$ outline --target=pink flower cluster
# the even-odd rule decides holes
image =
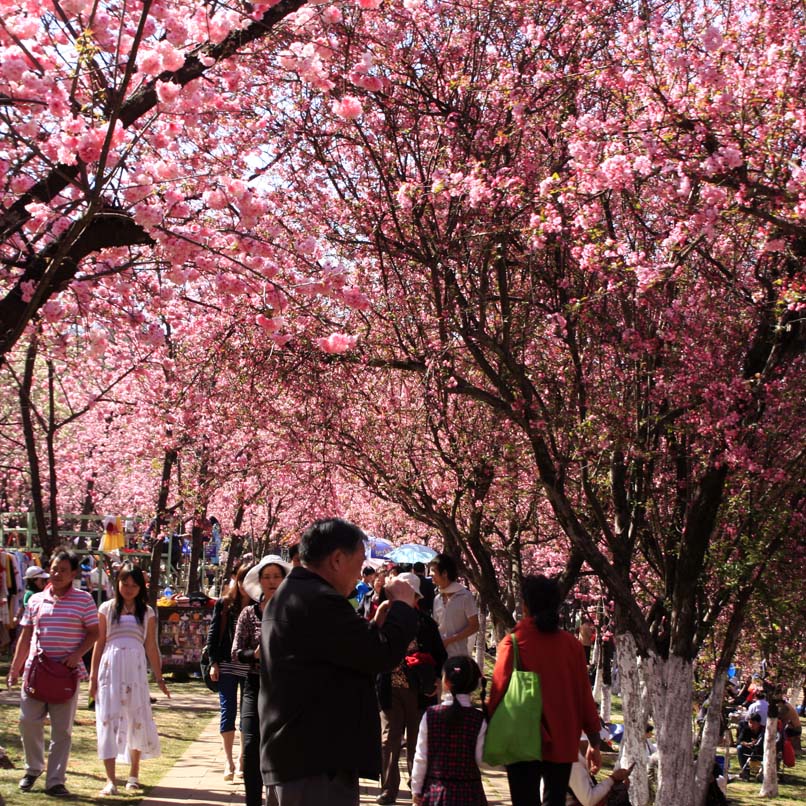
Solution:
[[[331,354],[342,354],[354,348],[358,340],[357,336],[340,333],[334,333],[325,338],[318,338],[314,341],[322,351]]]
[[[364,112],[360,101],[353,96],[346,95],[341,99],[333,102],[332,107],[332,111],[338,116],[348,120],[355,120]]]
[[[278,63],[283,69],[294,72],[316,89],[326,92],[334,88],[335,84],[329,77],[324,59],[329,56],[328,50],[314,42],[305,43],[295,42],[278,55]]]

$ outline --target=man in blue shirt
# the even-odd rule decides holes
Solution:
[[[376,573],[374,568],[367,566],[362,569],[362,580],[356,585],[357,605],[360,605],[365,595],[372,592]]]

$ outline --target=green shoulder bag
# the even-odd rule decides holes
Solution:
[[[494,766],[508,765],[516,762],[542,760],[542,694],[539,673],[521,670],[517,643],[514,633],[510,635],[513,653],[513,671],[505,694],[490,720],[485,739],[483,759],[487,764]]]

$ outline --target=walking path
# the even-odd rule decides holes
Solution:
[[[219,732],[219,716],[215,714],[197,740],[190,745],[180,759],[169,769],[141,802],[139,806],[173,806],[178,803],[187,806],[240,806],[244,803],[243,785],[240,780],[230,783],[223,781],[224,755]],[[510,804],[506,773],[497,771],[484,771],[484,786],[490,806],[505,806]],[[164,708],[192,710],[198,708],[198,694],[184,694],[179,687],[172,690],[172,700],[167,700],[159,695],[155,710]],[[361,806],[372,806],[380,792],[379,783],[369,780],[361,780]],[[411,804],[410,794],[405,785],[408,775],[405,765],[405,749],[401,755],[401,790],[397,802],[402,805]],[[17,704],[19,697],[19,690],[0,691],[0,703]]]
[[[219,733],[219,717],[215,716],[199,737],[143,800],[139,806],[172,806],[176,804],[191,804],[195,806],[221,806],[225,804],[242,804],[244,799],[242,782],[228,783],[223,780],[224,756]],[[503,806],[510,803],[505,773],[494,771],[485,773],[484,784],[490,806]],[[361,806],[371,806],[380,792],[379,785],[374,781],[362,780],[361,793]],[[401,804],[411,804],[409,791],[404,786],[397,801]],[[406,770],[402,769],[402,782],[407,780]]]

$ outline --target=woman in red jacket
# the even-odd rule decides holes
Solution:
[[[590,768],[599,770],[600,762],[599,745],[601,724],[590,686],[583,647],[572,634],[559,629],[559,610],[562,598],[557,582],[542,576],[528,576],[521,583],[524,617],[515,627],[514,634],[517,641],[522,669],[537,672],[540,676],[543,703],[542,724],[542,761],[517,762],[506,767],[513,806],[538,806],[541,802],[541,778],[544,786],[544,804],[551,806],[564,806],[572,763],[577,759],[580,733],[583,729],[590,742],[588,753]],[[491,717],[504,695],[512,672],[512,638],[508,636],[499,643],[491,690],[489,712]]]

